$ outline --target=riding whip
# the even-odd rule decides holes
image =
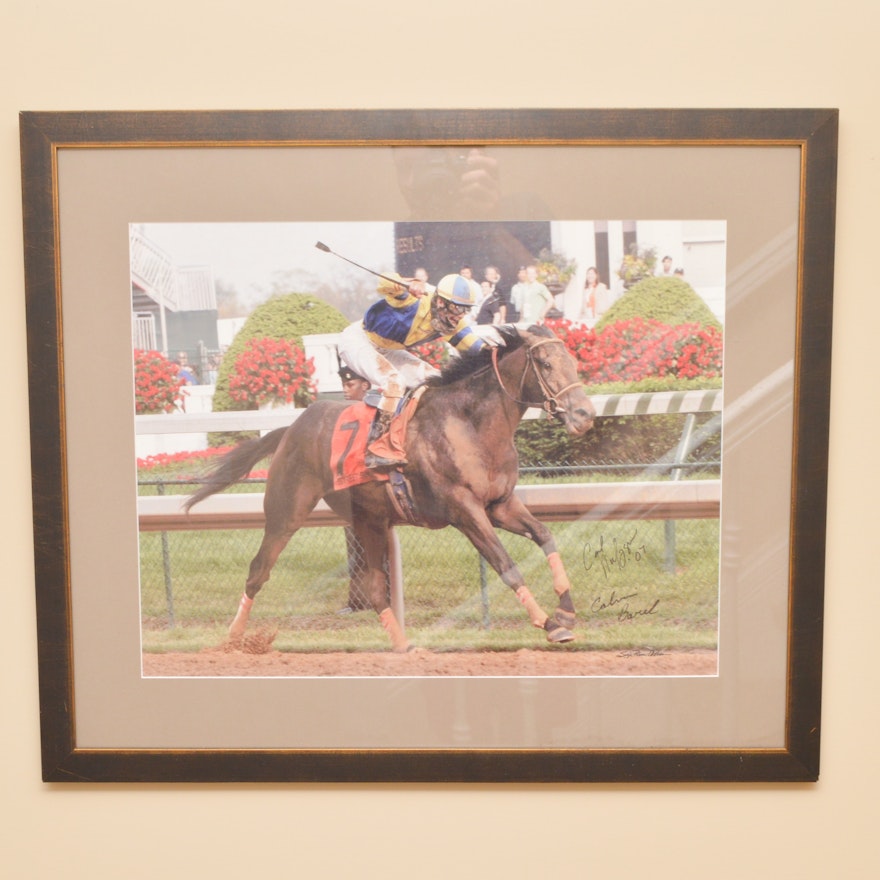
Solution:
[[[376,271],[368,268],[352,260],[337,253],[319,240],[314,246],[320,250],[329,253],[375,276],[404,288],[409,289],[409,284],[401,279],[392,278]]]

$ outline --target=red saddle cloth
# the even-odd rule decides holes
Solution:
[[[356,402],[343,410],[337,420],[331,440],[330,466],[333,476],[335,490],[345,489],[368,481],[389,481],[388,471],[368,469],[365,464],[365,456],[370,429],[377,410],[362,402]],[[392,420],[390,431],[396,435],[401,448],[409,421],[424,390],[423,385],[407,400],[401,410]]]
[[[388,479],[388,473],[367,469],[364,460],[370,428],[377,410],[361,402],[357,402],[343,409],[336,423],[331,440],[330,466],[333,476],[335,490],[345,489],[365,482]]]

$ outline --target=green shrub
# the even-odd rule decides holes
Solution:
[[[338,310],[313,296],[297,293],[290,293],[274,296],[253,311],[226,351],[220,365],[213,400],[213,412],[253,410],[255,406],[246,402],[234,400],[230,394],[229,384],[234,372],[236,362],[250,340],[267,338],[288,340],[301,347],[303,335],[339,332],[350,323]],[[253,435],[246,432],[216,432],[209,436],[210,445],[214,446],[234,443]]]
[[[290,293],[276,296],[259,306],[252,312],[226,352],[220,366],[213,401],[214,412],[247,410],[254,408],[250,404],[233,400],[229,392],[229,381],[233,373],[236,360],[244,352],[248,340],[263,338],[285,339],[294,342],[302,348],[302,335],[340,332],[349,323],[339,310],[307,294]]]
[[[635,382],[627,382],[623,381],[584,385],[588,395],[602,395],[644,393],[685,391],[695,391],[722,388],[722,380],[720,376],[710,378],[702,377],[687,379],[671,376],[663,377],[648,377]]]
[[[677,277],[651,277],[641,281],[631,288],[606,311],[597,323],[595,329],[597,333],[615,322],[631,320],[635,318],[652,319],[673,327],[684,324],[696,324],[721,329],[720,323],[702,299],[688,283]]]
[[[571,437],[557,421],[544,419],[526,420],[519,425],[515,436],[515,442],[522,467],[535,466],[594,465],[627,463],[647,465],[668,458],[677,447],[683,430],[685,414],[674,413],[631,416],[612,416],[596,419],[592,429],[580,437]],[[697,416],[697,425],[712,419],[713,413],[702,413]]]

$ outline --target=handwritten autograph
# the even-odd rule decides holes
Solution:
[[[635,530],[630,539],[619,544],[616,537],[612,540],[610,547],[606,546],[604,535],[600,536],[598,548],[594,550],[592,545],[588,542],[584,545],[583,556],[584,569],[589,572],[598,565],[607,581],[611,569],[623,570],[630,562],[639,562],[647,555],[647,549],[644,544],[636,545],[637,530]]]
[[[633,610],[630,610],[628,603],[618,614],[618,619],[620,622],[631,621],[641,617],[646,617],[655,614],[661,600],[657,599],[651,605]]]
[[[623,596],[618,597],[613,589],[607,601],[600,595],[595,597],[591,605],[591,612],[597,613],[613,607],[630,599],[637,597],[638,593],[634,592]]]
[[[641,562],[647,556],[647,549],[644,543],[636,544],[638,531],[634,530],[630,538],[620,543],[614,537],[610,545],[606,545],[604,535],[600,536],[598,546],[595,550],[589,542],[585,544],[583,552],[583,563],[585,570],[590,573],[596,566],[607,580],[612,570],[623,571],[629,564]],[[637,590],[619,596],[616,589],[606,597],[599,593],[591,602],[591,612],[596,613],[616,609],[618,622],[630,622],[656,614],[660,603],[659,599],[654,600],[652,604],[638,607],[630,604],[630,600],[635,600],[639,594]]]
[[[648,649],[630,649],[619,652],[617,656],[624,657],[640,657],[645,656],[649,657],[662,656],[666,656],[666,652],[661,649],[650,648]]]
[[[631,606],[629,600],[637,598],[639,594],[635,592],[620,596],[613,590],[607,599],[600,594],[595,597],[590,605],[592,613],[597,613],[620,606],[617,611],[617,622],[630,622],[640,618],[645,618],[657,613],[661,599],[656,599],[651,604],[636,608]]]

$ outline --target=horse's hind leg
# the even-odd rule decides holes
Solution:
[[[387,522],[383,519],[355,509],[353,513],[353,529],[363,549],[368,572],[365,582],[369,599],[391,641],[393,652],[398,653],[407,652],[410,648],[409,642],[389,603],[386,581],[386,562],[389,535]]]
[[[280,487],[268,483],[264,506],[266,517],[265,532],[259,549],[251,562],[244,592],[241,598],[237,612],[230,626],[228,636],[234,642],[241,639],[246,628],[255,596],[267,581],[278,558],[294,534],[302,525],[321,497],[322,491],[320,484],[315,480],[303,480],[295,490],[285,491],[285,484]]]
[[[251,563],[244,593],[241,598],[237,612],[229,628],[228,634],[231,641],[237,641],[242,637],[246,628],[255,596],[270,577],[270,573],[280,554],[294,533],[285,531],[280,534],[265,533],[259,549]]]

